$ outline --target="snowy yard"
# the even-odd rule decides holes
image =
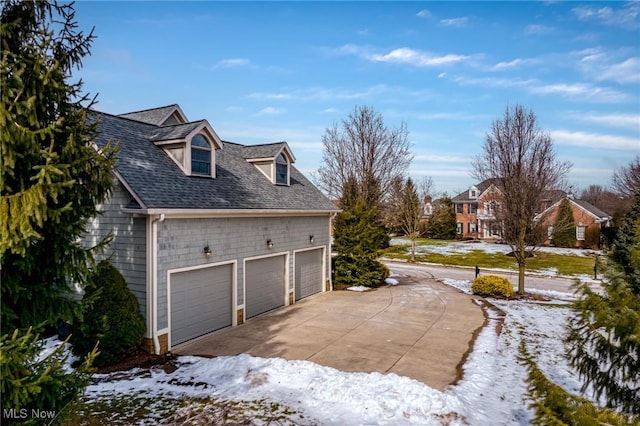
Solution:
[[[570,311],[566,302],[572,298],[570,294],[554,293],[552,302],[508,301],[492,300],[493,304],[506,314],[501,334],[497,334],[497,324],[502,315],[498,310],[492,311],[490,323],[479,334],[472,353],[464,366],[463,380],[441,392],[415,380],[393,374],[363,373],[347,373],[305,361],[292,361],[258,358],[247,355],[214,358],[182,357],[177,359],[175,369],[136,370],[96,376],[86,393],[88,399],[108,413],[119,411],[113,408],[127,403],[140,405],[145,411],[143,423],[153,424],[171,417],[170,422],[179,424],[195,416],[207,422],[219,423],[225,419],[250,418],[254,424],[383,425],[529,425],[532,417],[526,397],[525,369],[517,363],[518,343],[523,339],[547,376],[571,392],[578,392],[580,384],[565,362],[561,336]],[[444,279],[444,283],[469,292],[470,282]],[[113,424],[128,423],[120,412],[109,420]]]
[[[468,253],[474,250],[479,250],[491,254],[506,254],[512,251],[508,244],[501,244],[482,242],[468,242],[460,241],[458,242],[448,242],[440,244],[417,245],[416,250],[416,254],[438,254],[447,255]],[[600,254],[600,250],[592,250],[552,247],[540,247],[536,249],[542,252],[544,252],[562,255],[577,256],[582,257],[591,256],[595,253]],[[409,239],[399,238],[394,238],[390,241],[390,245],[405,245],[410,244]]]

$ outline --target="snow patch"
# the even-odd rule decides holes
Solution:
[[[350,286],[352,287],[348,287],[347,290],[352,291],[361,292],[370,291],[371,289],[370,287],[362,286]]]

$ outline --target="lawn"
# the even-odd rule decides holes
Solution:
[[[482,243],[465,243],[457,241],[450,241],[417,239],[416,261],[429,263],[458,266],[490,268],[517,270],[517,264],[514,258],[505,254],[510,249],[505,245]],[[544,248],[535,252],[535,257],[527,259],[527,270],[562,275],[593,275],[594,257],[588,252],[580,250]],[[410,256],[410,245],[406,240],[394,239],[390,247],[383,252],[385,258],[409,260]]]

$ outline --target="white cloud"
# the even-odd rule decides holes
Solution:
[[[278,115],[286,112],[287,110],[283,108],[278,108],[270,106],[265,108],[264,108],[257,113],[256,115],[260,116],[265,115]]]
[[[441,72],[443,73],[438,74],[438,78],[443,78],[448,74],[445,72]]]
[[[590,85],[592,84],[580,83],[569,84],[563,83],[555,83],[557,84],[536,85],[529,88],[530,92],[535,94],[550,95],[559,95],[567,98],[608,103],[615,103],[629,100],[629,95],[625,93],[612,89]]]
[[[640,23],[638,19],[640,15],[640,3],[636,2],[628,2],[622,7],[617,9],[607,6],[597,7],[599,6],[579,6],[572,9],[572,11],[577,18],[582,21],[593,20],[605,25],[620,27],[630,29],[635,29],[640,28]]]
[[[544,35],[549,34],[555,31],[555,28],[548,26],[536,24],[531,24],[526,26],[524,30],[525,34],[532,35]]]
[[[599,81],[610,80],[621,84],[630,83],[635,83],[640,81],[640,57],[634,57],[620,58],[627,52],[623,50],[619,51],[609,51],[599,48],[590,48],[570,53],[574,56],[578,56],[579,60],[577,66],[579,70],[590,77]]]
[[[459,17],[457,18],[443,19],[439,21],[442,26],[455,27],[465,27],[468,23],[470,18],[466,17]]]
[[[417,115],[417,118],[423,120],[465,120],[463,121],[478,119],[483,119],[488,118],[480,115],[475,115],[464,113],[455,113],[444,112],[440,113],[435,113],[421,114]]]
[[[409,48],[400,48],[392,50],[388,53],[382,55],[378,54],[372,55],[367,59],[377,62],[402,63],[420,67],[428,67],[444,65],[461,62],[469,58],[468,56],[452,54],[448,54],[440,56],[436,56],[426,52]]]
[[[518,58],[511,61],[505,62],[500,62],[490,67],[489,66],[489,71],[502,71],[517,68],[523,65],[534,62],[531,60]]]
[[[255,92],[248,95],[247,98],[266,100],[320,100],[337,100],[335,99],[350,100],[368,98],[388,92],[392,89],[385,85],[375,85],[360,90],[356,90],[333,88],[311,87],[313,88],[298,89],[287,92]]]
[[[446,155],[424,154],[418,154],[414,156],[414,161],[427,161],[439,163],[470,163],[472,158],[467,156],[451,155]]]
[[[624,128],[640,132],[640,114],[604,114],[593,112],[582,112],[578,113],[574,113],[570,114],[573,119],[612,127]]]
[[[367,29],[364,29],[360,30],[356,33],[360,36],[365,36],[369,35],[369,30]]]
[[[240,58],[231,58],[227,59],[224,59],[217,62],[214,66],[215,69],[220,68],[230,68],[246,66],[250,66],[251,64],[250,59]]]
[[[431,17],[431,12],[426,9],[422,9],[415,15],[418,17],[423,18],[427,18]]]
[[[335,108],[327,108],[321,111],[324,113],[335,113],[339,111]]]
[[[622,62],[614,64],[604,68],[598,78],[600,80],[611,80],[620,83],[633,83],[640,82],[640,58],[634,57],[635,58],[630,58]]]
[[[591,148],[602,148],[624,150],[640,150],[640,138],[633,138],[615,135],[600,134],[576,131],[558,130],[553,130],[549,133],[556,144],[564,145],[577,146]]]

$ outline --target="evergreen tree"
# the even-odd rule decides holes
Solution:
[[[455,210],[451,198],[447,197],[443,197],[438,204],[434,207],[432,215],[429,219],[428,230],[430,237],[436,239],[454,239],[457,233],[456,226],[457,226]]]
[[[69,317],[73,302],[68,293],[73,284],[84,284],[93,254],[79,243],[87,220],[97,214],[96,205],[107,197],[112,185],[112,170],[115,159],[112,147],[97,152],[91,141],[95,135],[95,125],[88,124],[87,111],[92,102],[81,92],[82,82],[70,82],[72,68],[80,67],[82,58],[89,54],[93,34],[86,35],[77,30],[72,4],[60,5],[48,2],[11,0],[2,4],[0,35],[2,50],[0,73],[0,138],[2,151],[0,217],[0,244],[2,299],[1,321],[3,333],[22,327],[43,323],[54,324],[59,316]]]
[[[528,391],[535,413],[534,424],[583,425],[640,425],[640,394],[638,386],[640,382],[640,293],[633,285],[640,272],[640,224],[638,209],[640,205],[640,190],[635,194],[634,209],[628,213],[619,233],[614,254],[606,272],[607,280],[602,283],[604,292],[595,292],[584,282],[577,287],[578,300],[573,304],[577,314],[568,323],[568,332],[564,339],[568,352],[569,363],[584,381],[583,392],[588,388],[593,389],[595,398],[606,401],[606,408],[598,407],[587,400],[570,394],[546,378],[522,343],[520,361],[527,366],[529,387]]]
[[[334,224],[334,246],[338,255],[335,260],[335,284],[340,285],[362,285],[376,287],[385,277],[386,268],[376,260],[381,248],[388,239],[384,227],[381,226],[377,209],[369,205],[362,195],[355,179],[347,179],[339,205],[342,210],[336,217]]]
[[[592,386],[597,396],[605,398],[609,407],[617,408],[624,412],[640,415],[640,395],[638,387],[640,380],[640,293],[637,286],[640,273],[640,227],[639,212],[634,208],[627,215],[619,231],[613,256],[614,264],[609,266],[607,273],[608,282],[603,283],[604,294],[596,293],[585,283],[578,288],[579,299],[574,303],[577,314],[571,321],[566,342],[569,348],[569,361],[585,381],[585,386]],[[640,190],[635,195],[634,206],[640,206]]]
[[[561,202],[558,208],[558,212],[554,223],[552,239],[554,244],[558,247],[575,247],[576,241],[576,224],[571,207],[570,202],[568,198],[564,198]]]
[[[632,207],[625,217],[625,220],[619,228],[615,244],[615,249],[613,253],[613,258],[617,264],[621,267],[625,274],[632,291],[637,295],[640,295],[640,233],[638,230],[640,226],[640,189],[638,189],[633,198]]]

